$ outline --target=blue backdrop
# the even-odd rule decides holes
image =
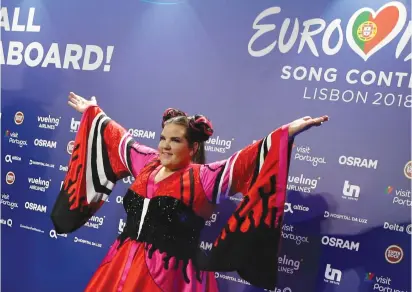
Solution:
[[[80,115],[67,106],[68,92],[73,91],[86,97],[94,95],[105,112],[125,127],[142,143],[155,148],[159,137],[162,112],[168,107],[178,107],[190,113],[202,113],[211,118],[216,132],[208,147],[208,161],[223,159],[281,125],[302,116],[328,114],[332,120],[324,126],[299,136],[294,145],[290,170],[282,246],[279,256],[279,283],[276,292],[377,291],[411,291],[411,114],[411,39],[412,33],[410,1],[362,0],[331,1],[211,0],[44,1],[38,0],[13,1],[6,0],[2,2],[0,18],[1,110],[1,127],[3,134],[1,149],[1,237],[2,291],[82,291],[122,227],[125,214],[121,204],[123,195],[133,179],[123,179],[100,211],[83,228],[66,236],[56,235],[49,216],[67,169],[71,143],[75,138]],[[235,273],[216,273],[222,291],[263,291],[247,284]],[[224,221],[238,202],[235,198],[225,203],[224,214],[214,214],[204,227],[217,232],[217,224]],[[200,244],[203,249],[211,249],[211,237]]]

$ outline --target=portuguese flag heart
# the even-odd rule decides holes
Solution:
[[[391,41],[397,36],[403,27],[406,21],[406,10],[403,4],[395,1],[385,5],[375,13],[376,12],[368,8],[363,8],[354,13],[348,23],[346,34],[348,42],[352,49],[357,53],[365,60],[366,60],[372,55]]]

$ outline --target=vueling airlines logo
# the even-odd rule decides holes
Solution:
[[[250,39],[248,46],[248,51],[251,56],[256,57],[261,57],[267,55],[277,47],[281,53],[288,53],[297,44],[297,52],[301,53],[306,46],[315,56],[319,57],[319,49],[322,49],[325,55],[334,55],[338,53],[343,46],[344,36],[341,19],[335,19],[328,24],[325,20],[318,18],[310,19],[303,21],[299,19],[295,19],[292,25],[293,19],[288,18],[283,21],[281,28],[267,20],[263,20],[277,14],[281,13],[281,8],[277,6],[266,9],[259,14],[254,21],[252,27],[256,31]],[[354,13],[349,20],[346,26],[346,41],[353,51],[357,54],[365,61],[393,40],[403,29],[407,20],[407,12],[405,7],[401,2],[393,1],[384,5],[376,11],[368,7],[361,8]],[[411,37],[411,29],[412,23],[409,23],[404,32],[396,48],[396,58],[400,57],[404,50],[409,48],[407,45]],[[261,37],[272,38],[274,29],[279,31],[277,40],[265,40],[264,43],[269,45],[258,50],[253,49],[257,46],[253,44]],[[411,59],[412,55],[410,53],[403,61],[407,61]],[[321,41],[321,48],[316,45],[315,40]],[[339,41],[332,40],[332,36],[337,35]],[[264,35],[269,32],[273,32],[270,34]],[[286,35],[290,33],[290,37]],[[323,32],[323,36],[319,35]],[[263,43],[260,39],[259,43]]]

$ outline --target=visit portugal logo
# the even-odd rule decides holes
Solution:
[[[353,50],[365,61],[382,48],[392,41],[397,36],[404,26],[407,18],[407,12],[405,7],[401,2],[393,1],[383,6],[376,12],[370,8],[364,8],[360,9],[353,14],[348,23],[346,31],[346,36],[348,43]]]

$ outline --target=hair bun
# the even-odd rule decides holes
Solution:
[[[174,117],[181,116],[186,116],[186,113],[178,109],[173,108],[169,108],[165,110],[163,114],[162,124],[162,128],[164,127],[164,123],[168,120]]]
[[[196,137],[196,140],[203,142],[208,141],[209,137],[213,135],[213,128],[212,124],[205,116],[201,115],[195,115],[189,119],[189,125],[193,133]]]

